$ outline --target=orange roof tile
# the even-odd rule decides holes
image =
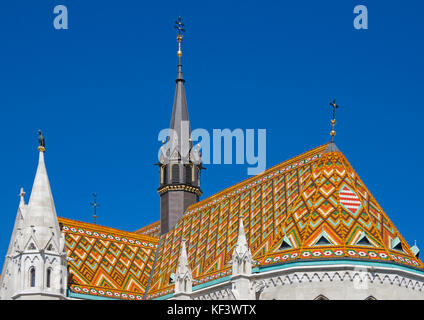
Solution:
[[[139,300],[143,299],[150,274],[152,270],[158,239],[129,232],[64,218],[57,218],[62,226],[68,251],[68,257],[72,259],[68,264],[73,280],[71,290],[76,293],[114,298]]]
[[[174,285],[169,283],[169,277],[176,269],[182,237],[186,239],[189,263],[192,270],[195,285],[231,275],[231,267],[229,263],[237,240],[238,228],[238,216],[242,213],[247,240],[257,267],[284,263],[302,259],[307,262],[313,259],[362,259],[388,261],[418,268],[423,268],[421,261],[414,257],[407,244],[347,161],[341,152],[325,152],[328,145],[323,145],[271,168],[259,175],[251,178],[189,207],[183,217],[171,231],[161,237],[162,243],[158,249],[157,260],[147,298],[152,299],[173,292]],[[391,242],[397,235],[403,247],[403,252],[391,249]],[[284,240],[287,244],[282,246]]]
[[[135,231],[133,232],[141,235],[145,235],[158,238],[160,237],[160,221],[156,221],[156,222],[150,224],[146,226]]]
[[[146,298],[151,299],[173,293],[174,285],[169,283],[170,275],[176,270],[182,237],[186,239],[187,252],[190,266],[193,272],[194,286],[231,275],[230,260],[237,240],[239,214],[243,215],[244,226],[248,243],[257,266],[263,267],[297,261],[310,261],[316,259],[365,259],[371,261],[383,261],[420,269],[424,267],[421,261],[415,257],[407,243],[365,186],[341,152],[326,152],[327,145],[323,145],[273,167],[258,175],[224,190],[189,207],[183,217],[171,231],[161,237],[161,246],[157,248],[159,242],[160,222],[155,222],[134,232],[128,232],[63,218],[59,218],[66,236],[69,257],[73,259],[69,263],[70,271],[77,282],[72,285],[72,290],[78,293],[125,299],[143,299],[149,278],[151,282]],[[392,248],[393,241],[400,242],[398,249]],[[156,252],[157,256],[156,266],[151,275]]]

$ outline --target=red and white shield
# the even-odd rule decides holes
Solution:
[[[340,191],[339,193],[340,203],[353,214],[357,213],[358,210],[361,206],[361,202],[358,196],[351,189],[346,186],[344,186]]]

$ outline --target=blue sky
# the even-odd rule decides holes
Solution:
[[[0,191],[1,199],[0,258],[3,262],[17,209],[19,188],[25,187],[28,199],[37,164],[37,129],[42,128],[46,138],[46,163],[59,216],[92,222],[92,192],[98,192],[98,224],[132,231],[159,219],[158,173],[156,167],[159,131],[169,126],[175,84],[177,60],[174,21],[177,16],[183,16],[187,31],[184,40],[183,68],[192,128],[267,129],[267,168],[329,141],[331,109],[328,104],[335,96],[339,105],[336,142],[374,196],[409,243],[424,246],[424,211],[422,205],[422,132],[424,73],[423,21],[421,17],[424,5],[418,1],[403,3],[396,1],[198,1],[58,1],[1,1],[0,6],[0,127],[2,131],[2,145]],[[202,176],[204,198],[247,178],[247,165],[208,165]],[[69,30],[53,29],[53,7],[60,4],[68,6]],[[367,5],[369,13],[369,30],[355,30],[353,8],[359,4]]]

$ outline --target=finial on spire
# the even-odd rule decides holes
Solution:
[[[42,130],[38,130],[39,138],[38,136],[39,145],[38,150],[41,152],[45,152],[45,139],[41,131]]]
[[[334,99],[331,103],[330,101],[330,106],[334,107],[333,108],[333,116],[331,120],[332,130],[330,133],[331,137],[331,142],[334,143],[334,137],[336,134],[335,127],[336,123],[335,112],[338,107],[340,107],[336,104],[336,100]]]
[[[94,218],[94,224],[96,224],[97,218],[97,213],[96,215],[97,207],[101,206],[97,203],[97,194],[95,193],[93,193],[94,201],[91,205],[93,207],[94,211],[93,220]]]
[[[182,55],[181,44],[181,43],[183,39],[183,34],[181,33],[185,32],[184,25],[182,22],[182,18],[179,16],[177,20],[175,22],[174,28],[178,30],[177,40],[178,44],[178,50],[177,55],[180,59]]]
[[[24,190],[24,188],[22,188],[21,187],[19,196],[20,198],[20,202],[23,204],[25,204],[25,200],[24,200],[26,193]]]

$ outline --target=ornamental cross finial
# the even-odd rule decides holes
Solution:
[[[94,201],[91,205],[93,207],[94,211],[93,220],[94,218],[94,224],[96,224],[97,216],[97,212],[96,208],[100,206],[97,202],[97,194],[95,193],[93,193]]]
[[[337,108],[339,108],[340,107],[336,104],[336,100],[334,98],[332,102],[330,102],[330,106],[334,107],[333,108],[333,116],[331,120],[332,130],[330,133],[331,137],[332,137],[331,142],[334,142],[334,137],[336,134],[335,127],[336,123],[336,119],[335,114]]]
[[[181,43],[183,39],[183,34],[181,33],[185,32],[184,25],[182,22],[182,18],[179,16],[177,20],[175,22],[174,28],[178,30],[177,40],[178,44],[178,50],[177,54],[180,59],[182,55],[181,44]]]

